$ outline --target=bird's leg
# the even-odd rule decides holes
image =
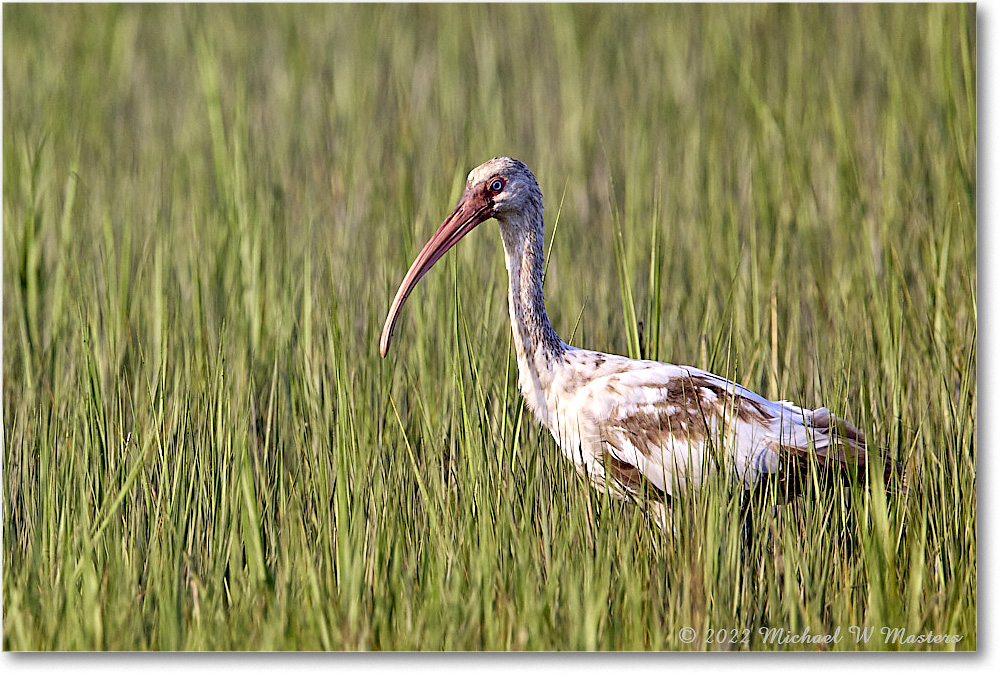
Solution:
[[[765,516],[769,513],[771,517],[771,525],[764,533],[764,549],[772,538],[773,524],[778,514],[777,506],[773,504],[768,498],[771,492],[766,485],[758,485],[744,490],[741,496],[740,513],[740,526],[741,536],[744,552],[753,551],[755,533],[754,528],[755,512],[762,511]],[[766,507],[771,504],[770,509]]]
[[[753,499],[746,497],[749,491],[745,491],[742,501],[741,508],[741,535],[744,551],[750,551],[752,548],[753,534]]]

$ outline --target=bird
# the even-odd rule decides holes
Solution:
[[[739,384],[699,368],[631,358],[570,346],[557,335],[546,313],[543,291],[543,198],[537,180],[525,163],[509,157],[496,157],[471,170],[457,206],[417,254],[391,302],[380,340],[380,354],[385,359],[401,309],[418,282],[447,251],[485,220],[497,220],[509,277],[508,305],[519,376],[519,389],[534,418],[550,431],[562,452],[594,487],[621,499],[640,499],[653,507],[655,520],[665,527],[666,506],[685,489],[700,490],[711,470],[721,469],[747,492],[772,483],[783,486],[786,499],[797,495],[810,462],[832,469],[824,474],[860,475],[875,454],[881,455],[886,489],[906,492],[905,470],[883,450],[871,450],[860,429],[824,408],[807,409],[786,401],[772,401]]]

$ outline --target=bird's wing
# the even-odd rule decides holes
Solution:
[[[823,465],[863,467],[867,457],[864,437],[856,427],[832,415],[826,408],[808,410],[785,401],[773,402],[738,384],[697,368],[646,361],[638,361],[590,352],[576,357],[592,374],[576,397],[597,429],[604,454],[604,470],[630,491],[636,491],[643,478],[658,490],[671,494],[676,483],[699,482],[703,468],[710,465],[730,467],[750,486],[765,474],[788,479],[790,470],[812,457]]]

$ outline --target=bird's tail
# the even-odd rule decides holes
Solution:
[[[883,467],[883,478],[887,491],[904,494],[909,492],[909,473],[904,465],[895,459],[883,448],[870,448],[862,432],[855,426],[849,422],[832,414],[825,406],[805,414],[806,420],[814,431],[824,439],[824,443],[816,443],[814,453],[823,465],[839,464],[841,469],[864,469],[872,461],[880,462]]]

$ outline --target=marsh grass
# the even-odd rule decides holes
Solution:
[[[964,6],[3,6],[3,649],[787,649],[762,639],[760,627],[846,635],[833,649],[921,648],[883,643],[880,626],[964,635],[957,649],[976,648],[976,46],[974,9]],[[550,256],[545,288],[556,330],[580,346],[707,367],[770,396],[830,407],[911,466],[913,488],[905,501],[859,482],[762,512],[741,533],[740,494],[720,479],[678,500],[665,533],[636,508],[589,489],[521,405],[505,307],[506,276],[494,225],[486,224],[450,253],[410,298],[388,359],[378,358],[377,339],[389,298],[415,252],[455,203],[468,169],[497,154],[516,155],[534,169],[546,196]],[[746,644],[705,644],[709,628],[750,630]],[[877,628],[869,643],[855,644],[849,626]],[[679,641],[683,625],[699,630],[694,644]]]

